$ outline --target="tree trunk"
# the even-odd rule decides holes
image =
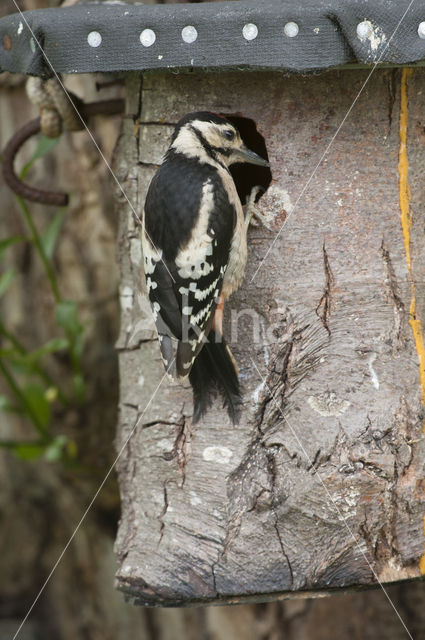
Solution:
[[[331,589],[420,577],[419,563],[424,551],[423,521],[424,503],[423,383],[424,355],[421,320],[423,310],[423,211],[416,205],[421,196],[418,174],[422,152],[421,123],[423,71],[416,71],[412,78],[405,72],[376,71],[320,165],[319,160],[368,76],[366,71],[334,72],[306,78],[269,73],[199,74],[147,74],[128,83],[129,113],[134,114],[136,127],[128,120],[118,156],[128,194],[141,214],[147,186],[166,148],[175,122],[188,111],[210,110],[252,120],[265,140],[273,179],[259,205],[273,225],[273,232],[260,228],[249,231],[250,256],[245,282],[228,304],[226,334],[237,360],[244,391],[244,411],[239,425],[233,428],[219,402],[195,428],[191,423],[192,404],[190,390],[163,380],[163,370],[146,300],[142,293],[142,259],[138,227],[123,202],[120,242],[122,320],[120,341],[121,397],[118,449],[132,436],[118,462],[123,512],[116,546],[119,559],[118,586],[138,604],[171,605],[256,601],[299,593],[322,594]],[[409,209],[403,124],[408,114],[411,205]],[[240,120],[254,141],[253,124]]]

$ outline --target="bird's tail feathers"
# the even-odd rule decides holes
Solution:
[[[229,347],[221,335],[217,341],[215,331],[211,331],[206,342],[196,358],[190,371],[189,378],[193,391],[194,408],[193,423],[197,422],[210,406],[214,397],[219,393],[223,399],[226,409],[234,425],[238,423],[241,405],[241,395],[238,378],[238,371],[236,363]]]

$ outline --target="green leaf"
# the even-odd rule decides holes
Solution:
[[[9,362],[12,366],[15,373],[22,374],[29,374],[34,371],[35,363],[34,361],[31,361],[29,353],[22,353],[12,347],[12,348],[0,350],[0,357]]]
[[[23,168],[20,173],[21,180],[24,180],[33,164],[36,160],[41,158],[47,155],[54,149],[58,142],[60,138],[48,138],[43,135],[39,135],[38,142],[36,148],[33,155],[27,164]]]
[[[29,374],[33,372],[34,368],[34,363],[29,360],[28,354],[25,353],[23,354],[13,348],[9,349],[0,351],[0,356],[9,362],[13,368],[14,373],[21,374]]]
[[[80,333],[82,330],[82,326],[78,319],[77,303],[72,300],[65,300],[58,303],[56,313],[56,321],[59,326],[74,335]]]
[[[80,359],[83,353],[84,349],[85,341],[85,337],[82,331],[83,327],[81,325],[81,329],[80,332],[75,338],[72,346],[73,350],[73,354],[74,354],[76,358]]]
[[[72,440],[68,440],[66,447],[66,451],[68,458],[76,460],[75,459],[77,458],[78,452],[77,446],[74,440],[70,439]]]
[[[60,210],[54,217],[50,222],[46,228],[41,235],[40,240],[44,251],[47,258],[51,259],[53,255],[55,248],[58,236],[62,225],[65,214],[65,210]]]
[[[9,399],[4,395],[0,395],[0,412],[3,411],[7,412],[9,411],[13,411],[13,407],[11,404]]]
[[[11,348],[0,349],[0,358],[11,358],[13,359],[16,353],[17,354],[18,353],[14,347],[9,347]]]
[[[0,356],[8,360],[13,366],[16,371],[23,374],[30,374],[36,372],[40,360],[47,355],[57,352],[69,349],[69,341],[65,338],[56,338],[49,341],[39,348],[31,352],[22,353],[15,348],[0,349]]]
[[[73,377],[73,381],[75,393],[77,397],[81,401],[83,401],[85,397],[85,382],[84,377],[80,374],[75,374]]]
[[[54,338],[46,343],[41,347],[33,351],[26,356],[31,363],[34,363],[46,355],[56,352],[65,350],[69,348],[69,343],[68,339],[64,338]]]
[[[27,241],[28,239],[24,236],[12,236],[0,241],[0,259],[2,258],[3,254],[6,250],[6,249],[15,244],[19,242]]]
[[[67,436],[61,435],[54,439],[52,443],[47,446],[45,450],[45,458],[50,462],[54,462],[58,461],[63,457],[64,451],[68,441]]]
[[[34,383],[30,383],[22,389],[22,392],[25,397],[27,403],[31,409],[43,431],[46,431],[51,415],[51,410],[50,405],[45,396],[45,388],[42,387]]]
[[[11,269],[6,270],[0,278],[0,297],[4,294],[10,285],[12,281],[15,276],[15,272],[14,269],[10,268]]]
[[[31,442],[26,443],[12,442],[0,442],[0,448],[8,449],[12,451],[17,457],[23,460],[33,460],[38,458],[42,456],[47,446],[38,442],[31,443]]]

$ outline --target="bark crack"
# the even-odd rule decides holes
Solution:
[[[278,514],[276,508],[276,490],[277,472],[275,454],[271,449],[276,448],[275,446],[273,447],[265,447],[268,464],[267,465],[267,469],[269,477],[271,498],[271,511],[274,518],[274,528],[276,532],[282,554],[287,564],[290,576],[290,588],[292,588],[294,581],[292,566],[284,547],[278,524]]]
[[[329,336],[332,335],[329,326],[329,321],[332,310],[332,295],[335,279],[331,268],[327,251],[324,242],[323,247],[323,256],[325,279],[325,287],[321,298],[315,310],[316,314],[320,319]]]
[[[176,485],[183,489],[186,477],[186,465],[188,457],[187,447],[190,442],[191,434],[188,424],[183,413],[184,409],[184,402],[181,409],[181,422],[176,422],[158,421],[142,425],[145,428],[160,424],[164,424],[177,427],[178,431],[175,440],[173,448],[170,452],[164,454],[163,458],[167,461],[177,458],[178,469],[182,474],[182,480],[180,485]],[[169,500],[167,486],[170,482],[175,482],[175,479],[169,478],[164,482],[163,491],[163,495],[164,505],[162,510],[158,517],[160,524],[159,538],[157,548],[161,545],[165,528],[164,518],[169,508]]]
[[[311,323],[296,328],[292,327],[285,336],[285,340],[278,351],[274,354],[270,363],[261,402],[254,416],[256,428],[261,439],[266,433],[269,427],[281,421],[283,412],[288,403],[290,394],[303,379],[313,371],[322,353],[324,344],[328,342],[328,337],[324,338],[323,328],[316,323]]]
[[[168,501],[167,482],[165,482],[163,489],[163,493],[164,505],[162,510],[158,517],[160,524],[159,538],[157,548],[160,546],[163,536],[165,527],[165,523],[163,519],[167,512],[169,505]]]
[[[255,426],[259,433],[261,439],[264,435],[264,431],[262,427],[265,417],[266,410],[270,403],[276,405],[276,396],[280,396],[281,400],[279,407],[275,406],[272,412],[274,414],[281,411],[285,405],[285,399],[289,386],[289,380],[291,368],[291,357],[296,340],[300,338],[302,333],[302,328],[293,332],[276,355],[270,369],[269,374],[266,379],[266,388],[268,392],[265,396],[256,414],[256,419]]]
[[[161,165],[159,163],[142,161],[139,160],[137,164],[138,164],[139,167],[151,168],[156,169]]]
[[[398,70],[394,69],[389,72],[388,83],[388,135],[390,135],[392,126],[394,105],[395,104],[396,94],[397,79],[396,78]]]
[[[183,488],[186,480],[186,468],[190,453],[190,449],[192,433],[190,422],[186,420],[183,413],[184,405],[181,412],[182,416],[180,423],[174,423],[172,424],[178,428],[178,432],[172,450],[164,455],[164,459],[168,461],[177,458],[177,462],[178,468],[181,473],[182,477],[180,488]]]
[[[172,122],[157,120],[158,121],[152,120],[148,121],[139,121],[140,126],[141,125],[147,125],[166,126],[175,128],[176,127],[178,123],[176,122]]]
[[[215,570],[217,565],[220,560],[220,558],[215,562],[214,562],[211,568],[212,578],[214,594],[217,595],[215,596],[219,595],[217,591],[216,580]]]
[[[137,341],[137,342],[130,345],[126,344],[125,346],[116,346],[115,349],[118,353],[122,353],[129,352],[138,351],[143,344],[148,344],[146,343],[155,342],[157,339],[155,335],[154,337],[150,338],[142,338]],[[128,341],[128,336],[127,339]]]
[[[385,244],[385,240],[383,238],[380,249],[387,276],[386,280],[390,297],[393,303],[394,309],[394,325],[392,333],[393,347],[395,350],[399,347],[402,340],[403,325],[406,313],[404,304],[400,296],[397,280],[390,253]]]

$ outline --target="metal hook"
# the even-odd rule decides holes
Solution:
[[[4,179],[7,185],[18,195],[27,200],[43,204],[61,207],[67,205],[69,200],[68,194],[61,192],[47,191],[38,189],[23,182],[17,175],[14,168],[14,163],[17,153],[25,142],[31,137],[40,133],[40,118],[36,118],[25,125],[14,134],[7,144],[3,152],[2,170]],[[79,110],[82,117],[85,122],[90,116],[97,115],[115,115],[123,113],[125,106],[125,102],[122,98],[113,100],[99,101],[86,104],[82,104]]]

